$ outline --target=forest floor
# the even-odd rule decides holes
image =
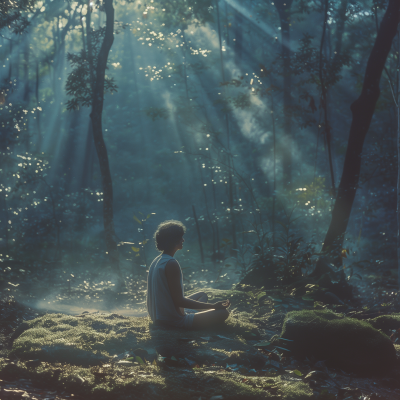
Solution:
[[[243,287],[238,290],[233,289],[239,278],[233,271],[222,273],[211,264],[195,266],[186,272],[185,292],[206,291],[211,302],[228,298],[232,301],[231,316],[223,327],[205,331],[178,331],[155,328],[149,321],[145,307],[146,283],[145,276],[132,276],[125,269],[126,291],[116,294],[110,273],[104,270],[96,275],[84,269],[84,265],[76,265],[75,272],[60,265],[46,271],[43,266],[28,274],[20,264],[5,268],[2,273],[0,342],[0,399],[123,399],[134,398],[160,399],[167,398],[197,400],[212,400],[273,398],[286,400],[315,399],[321,400],[338,399],[375,399],[398,400],[400,396],[400,371],[396,370],[384,376],[362,376],[329,367],[317,359],[296,360],[282,346],[271,346],[271,338],[279,338],[286,312],[314,308],[314,302],[293,296],[281,289],[268,290]],[[327,308],[346,314],[361,312],[377,315],[399,313],[394,273],[382,275],[365,272],[362,281],[354,282],[355,302]],[[400,345],[395,344],[396,353],[400,357]],[[24,327],[24,321],[31,325]]]

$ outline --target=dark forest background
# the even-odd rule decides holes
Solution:
[[[195,0],[157,1],[100,1],[23,0],[0,6],[0,258],[2,286],[11,292],[10,278],[26,277],[30,284],[39,281],[67,287],[80,274],[87,273],[92,280],[103,273],[121,284],[142,275],[157,254],[152,237],[158,224],[167,219],[178,219],[187,226],[184,250],[178,255],[189,285],[195,273],[201,274],[199,281],[222,287],[238,283],[254,268],[265,268],[259,273],[273,278],[271,285],[288,284],[310,273],[322,254],[342,273],[347,281],[363,284],[369,276],[373,282],[387,276],[386,289],[397,288],[397,181],[399,73],[399,35],[385,41],[391,46],[380,82],[381,90],[361,153],[361,172],[357,178],[355,199],[343,234],[327,244],[326,236],[329,226],[339,219],[331,217],[343,172],[352,116],[350,105],[360,96],[368,60],[388,2],[384,1],[322,0],[228,1]]]

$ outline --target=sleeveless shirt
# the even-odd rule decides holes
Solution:
[[[162,254],[153,260],[149,269],[147,283],[147,310],[153,322],[159,321],[180,327],[188,325],[189,321],[186,321],[188,316],[184,316],[179,313],[174,304],[172,298],[165,273],[165,267],[168,261],[175,259],[167,254]],[[180,277],[182,292],[183,296],[183,276],[180,268]],[[194,320],[192,316],[190,320]]]

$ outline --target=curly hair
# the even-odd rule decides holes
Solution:
[[[157,229],[154,235],[155,243],[156,247],[159,251],[163,251],[172,249],[180,240],[183,236],[186,231],[186,227],[180,221],[174,220],[167,220],[158,225]]]

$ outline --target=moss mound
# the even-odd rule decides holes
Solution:
[[[374,327],[374,328],[379,329],[388,334],[390,330],[397,329],[395,330],[400,329],[400,314],[391,314],[389,315],[385,315],[379,316],[375,318],[366,320]]]
[[[304,310],[290,312],[286,315],[281,335],[282,337],[293,341],[290,347],[294,355],[299,357],[312,356],[320,360],[324,360],[330,365],[350,372],[365,373],[381,373],[393,367],[396,362],[396,355],[394,347],[389,338],[384,334],[376,329],[367,322],[348,318],[327,310]]]
[[[156,350],[160,348],[176,349],[180,339],[190,337],[197,339],[202,336],[223,335],[224,339],[213,345],[228,346],[228,342],[231,349],[241,349],[242,343],[239,339],[248,334],[257,327],[244,318],[229,318],[225,324],[206,331],[194,331],[169,329],[167,330],[153,325],[148,317],[125,317],[115,314],[85,314],[78,316],[70,316],[62,314],[46,314],[46,315],[24,323],[24,331],[14,341],[10,356],[16,356],[22,360],[33,359],[50,362],[63,362],[87,367],[107,362],[116,355],[139,348]],[[210,347],[204,344],[205,348]]]

